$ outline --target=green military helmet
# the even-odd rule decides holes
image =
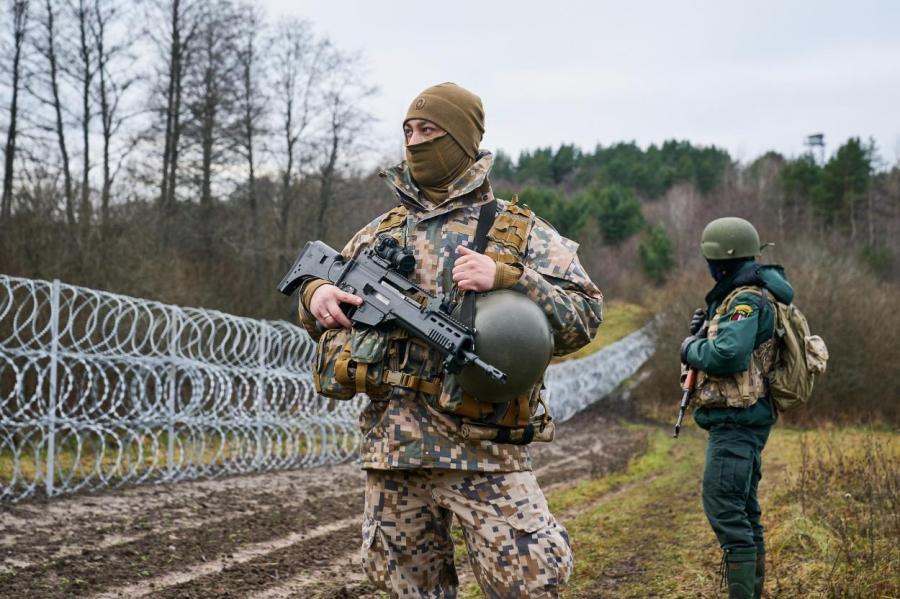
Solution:
[[[760,239],[756,228],[747,220],[737,217],[725,217],[711,221],[704,229],[701,239],[701,248],[703,256],[708,260],[727,260],[735,258],[746,258],[758,256],[761,250]]]
[[[545,314],[535,303],[523,294],[510,290],[503,289],[477,295],[475,303],[475,351],[481,359],[501,370],[508,376],[505,383],[494,381],[480,369],[471,365],[464,368],[456,377],[462,389],[484,402],[501,403],[527,392],[541,379],[553,355],[553,339],[551,330]]]

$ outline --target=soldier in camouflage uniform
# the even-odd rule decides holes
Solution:
[[[470,560],[479,584],[489,598],[556,597],[572,571],[572,555],[567,532],[551,513],[532,471],[527,446],[464,439],[454,393],[462,393],[444,378],[439,354],[425,345],[399,335],[387,344],[382,380],[391,382],[384,393],[368,393],[372,399],[360,417],[363,436],[361,458],[367,477],[362,555],[369,579],[396,597],[455,597],[458,585],[450,527],[454,514],[462,526]],[[478,149],[483,132],[483,113],[480,99],[463,88],[448,83],[428,88],[413,101],[405,120],[406,161],[380,173],[401,207],[375,219],[355,235],[341,252],[348,257],[386,231],[414,253],[417,263],[410,279],[430,293],[457,303],[463,293],[505,288],[527,295],[544,311],[552,330],[557,354],[569,353],[591,341],[601,321],[602,296],[576,257],[577,244],[559,235],[548,223],[535,218],[497,220],[484,254],[470,251],[481,206],[495,199],[488,178],[492,163],[492,154]],[[323,281],[311,281],[301,289],[300,319],[309,332],[318,338],[317,322],[331,332],[351,324],[340,311],[340,303],[356,303],[360,300]],[[525,214],[510,203],[498,200],[497,213]]]
[[[776,418],[776,413],[766,385],[766,376],[772,371],[775,351],[773,336],[776,314],[772,299],[789,305],[793,298],[793,290],[780,266],[758,264],[755,259],[761,250],[758,233],[751,223],[737,217],[726,217],[712,222],[704,229],[701,246],[716,284],[706,296],[707,307],[696,311],[687,337],[681,347],[681,362],[699,372],[693,397],[695,422],[709,433],[702,492],[704,511],[724,552],[723,561],[730,597],[741,599],[759,598],[762,594],[765,569],[765,548],[757,490],[761,477],[761,454]]]

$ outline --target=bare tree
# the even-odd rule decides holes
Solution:
[[[236,120],[234,115],[237,90],[239,86],[235,39],[235,30],[237,18],[231,3],[226,0],[221,0],[207,5],[202,17],[195,42],[194,55],[186,75],[186,102],[189,119],[185,121],[184,132],[186,141],[198,154],[196,161],[197,180],[200,190],[200,204],[205,215],[209,216],[213,203],[213,171],[225,163],[232,148],[233,137],[231,128]]]
[[[281,167],[281,187],[279,195],[279,252],[291,253],[293,244],[288,238],[289,223],[294,209],[295,197],[293,182],[295,173],[307,159],[307,155],[301,155],[302,149],[301,143],[315,118],[320,85],[327,56],[332,53],[331,46],[327,40],[316,40],[309,22],[292,19],[280,24],[274,43],[274,67],[278,106],[278,125],[283,141],[283,161]]]
[[[236,129],[236,148],[243,158],[247,169],[247,195],[248,205],[251,215],[253,238],[258,240],[258,206],[256,184],[256,165],[259,138],[265,133],[264,122],[267,109],[266,81],[265,65],[262,58],[266,54],[264,31],[266,24],[260,9],[245,4],[242,8],[239,29],[239,47],[237,53],[239,82],[237,104],[239,125]]]
[[[93,55],[94,48],[90,38],[90,31],[93,14],[87,0],[75,0],[69,4],[78,29],[77,54],[79,63],[72,68],[71,75],[78,84],[81,112],[79,121],[82,140],[82,174],[79,205],[79,230],[82,243],[86,239],[90,226],[92,209],[90,195],[91,145],[90,141],[92,110],[93,112],[92,92],[94,75],[96,70]]]
[[[166,15],[167,26],[163,37],[157,40],[166,62],[166,68],[162,76],[165,85],[163,113],[164,127],[163,156],[159,200],[159,205],[164,212],[170,211],[175,205],[175,191],[178,174],[180,144],[182,132],[182,96],[184,89],[184,74],[189,61],[189,51],[199,23],[197,16],[198,3],[193,0],[158,0],[156,6],[158,12]]]
[[[329,62],[328,69],[329,76],[323,96],[323,117],[325,121],[319,144],[319,163],[317,175],[319,182],[318,212],[316,221],[319,235],[326,238],[327,230],[327,215],[333,198],[338,177],[339,158],[347,156],[363,145],[361,138],[373,117],[362,109],[364,99],[374,94],[376,88],[365,85],[359,56],[348,56],[335,52]]]
[[[12,194],[16,153],[20,85],[22,53],[28,28],[29,8],[29,0],[12,0],[12,24],[13,44],[12,63],[10,71],[11,79],[11,95],[9,113],[9,120],[4,158],[4,174],[2,194],[0,201],[0,222],[5,222],[11,217]]]
[[[112,156],[114,139],[128,119],[135,115],[124,112],[123,103],[127,93],[140,78],[140,73],[135,72],[135,61],[131,50],[137,39],[127,31],[127,25],[123,17],[123,3],[119,0],[94,0],[93,20],[91,24],[96,60],[97,83],[95,93],[99,109],[102,137],[101,223],[104,230],[109,223],[109,210],[112,185],[122,162],[134,147],[138,137],[133,136],[123,144],[114,170]],[[119,29],[118,34],[113,42],[113,29]]]
[[[75,201],[70,158],[68,146],[60,81],[61,77],[59,41],[59,34],[56,20],[58,13],[52,0],[46,0],[41,22],[43,33],[42,39],[36,42],[36,49],[39,56],[46,64],[46,72],[39,67],[35,72],[40,75],[25,85],[29,92],[52,111],[51,124],[41,126],[52,133],[59,151],[64,192],[66,221],[71,229],[75,224]]]

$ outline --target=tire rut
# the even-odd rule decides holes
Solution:
[[[211,524],[207,522],[193,528],[163,535],[151,534],[137,540],[103,549],[85,546],[79,555],[34,565],[0,576],[0,585],[6,598],[32,597],[37,593],[42,597],[67,597],[131,583],[137,578],[148,578],[189,565],[234,553],[244,545],[274,541],[298,530],[308,529],[325,522],[356,516],[362,511],[362,493],[354,492],[322,499],[306,499],[294,507],[276,507]]]
[[[193,481],[174,485],[139,487],[98,495],[73,496],[51,501],[38,500],[24,504],[0,506],[0,575],[54,560],[80,555],[87,545],[93,551],[128,545],[150,535],[164,535],[197,526],[198,522],[213,525],[230,520],[237,514],[244,514],[265,510],[274,505],[294,507],[310,497],[318,500],[362,487],[365,478],[356,466],[342,465],[329,469],[313,469],[296,472],[282,472],[210,481]]]
[[[335,559],[359,546],[359,522],[354,518],[352,522],[332,532],[326,544],[318,537],[296,542],[241,563],[229,565],[216,572],[145,595],[155,599],[196,599],[212,597],[242,599],[281,583],[307,569],[325,567]]]

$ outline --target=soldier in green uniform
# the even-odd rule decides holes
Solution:
[[[488,430],[511,405],[528,412],[542,396],[540,380],[522,397],[500,403],[468,395],[454,378],[443,373],[440,354],[397,330],[381,334],[353,327],[341,310],[341,304],[358,304],[360,299],[318,279],[301,287],[300,320],[319,343],[316,377],[320,388],[348,376],[339,356],[349,354],[367,363],[354,369],[356,386],[347,393],[365,390],[371,400],[359,418],[363,435],[360,452],[367,479],[362,555],[368,578],[395,597],[455,598],[458,586],[450,528],[454,515],[460,522],[475,575],[487,597],[556,597],[571,572],[572,558],[567,532],[550,512],[532,471],[527,446],[470,436],[473,422],[484,422]],[[491,153],[478,149],[485,128],[481,99],[457,85],[446,83],[426,89],[413,100],[403,123],[406,161],[380,173],[399,206],[373,220],[350,240],[341,253],[348,258],[383,234],[391,236],[416,257],[416,267],[408,278],[430,293],[456,306],[464,293],[507,289],[533,300],[548,322],[556,355],[568,353],[590,342],[601,321],[602,296],[577,259],[577,246],[524,207],[495,198],[488,177],[492,163]],[[496,215],[483,253],[471,250],[483,205]]]
[[[701,248],[716,284],[706,296],[707,309],[697,309],[691,323],[690,334],[681,345],[681,362],[698,372],[694,398],[696,423],[709,434],[702,494],[704,511],[724,552],[723,561],[730,598],[759,598],[762,593],[765,568],[765,548],[757,490],[761,475],[761,454],[777,415],[767,391],[766,376],[773,368],[775,311],[772,299],[790,305],[794,293],[780,266],[758,264],[756,259],[761,249],[758,233],[752,224],[741,218],[727,217],[709,222],[702,235]]]

